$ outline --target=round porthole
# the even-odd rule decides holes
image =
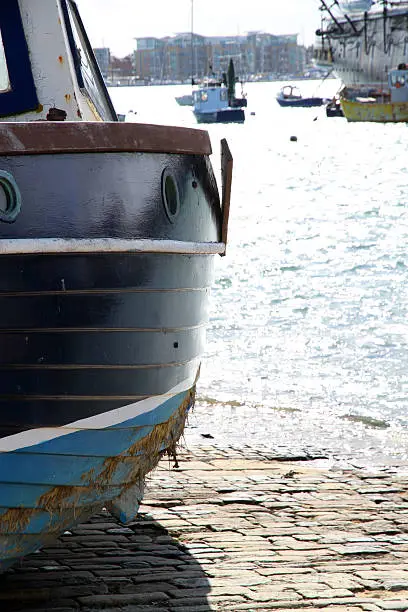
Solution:
[[[173,223],[178,215],[180,210],[180,202],[179,193],[176,181],[172,173],[167,169],[165,169],[162,176],[162,197],[165,210],[169,221]]]
[[[10,173],[0,170],[0,222],[13,223],[16,219],[21,209],[21,193],[14,178]]]

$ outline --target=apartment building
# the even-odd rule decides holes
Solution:
[[[304,72],[306,52],[305,48],[297,44],[297,34],[277,36],[260,32],[252,32],[242,36],[207,37],[196,34],[182,33],[172,37],[158,38],[150,37],[136,38],[136,49],[133,56],[134,73],[138,78],[146,80],[175,81],[185,82],[193,77],[198,79],[213,73],[218,76],[227,70],[229,60],[233,58],[237,74],[246,79],[252,76],[266,77],[287,74],[300,75]]]

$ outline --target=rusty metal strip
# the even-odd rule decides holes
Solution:
[[[207,132],[202,130],[177,127],[131,123],[101,122],[39,122],[9,123],[0,123],[0,155],[32,155],[68,153],[123,152],[140,152],[203,155],[208,155],[212,154],[211,143]]]

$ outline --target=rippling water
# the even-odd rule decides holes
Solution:
[[[342,118],[326,118],[324,109],[281,109],[274,99],[280,83],[248,84],[247,122],[243,125],[208,125],[215,153],[213,163],[219,176],[218,141],[226,136],[234,156],[234,175],[228,256],[217,260],[215,285],[212,295],[208,347],[199,389],[201,402],[192,423],[197,434],[210,432],[223,441],[260,444],[269,448],[318,449],[376,461],[405,460],[408,449],[408,329],[407,325],[408,227],[407,200],[408,182],[407,129],[406,125],[349,124]],[[189,91],[188,86],[111,89],[118,112],[137,111],[137,121],[196,126],[191,109],[178,107],[173,97]],[[330,79],[324,83],[300,82],[303,94],[334,95],[339,84]],[[298,142],[290,142],[291,135],[297,135]]]

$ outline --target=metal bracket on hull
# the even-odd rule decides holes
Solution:
[[[233,165],[233,158],[226,139],[221,139],[221,162],[222,184],[222,231],[221,240],[225,245],[225,251],[220,255],[225,257],[228,234],[228,227],[230,207],[231,192]]]

